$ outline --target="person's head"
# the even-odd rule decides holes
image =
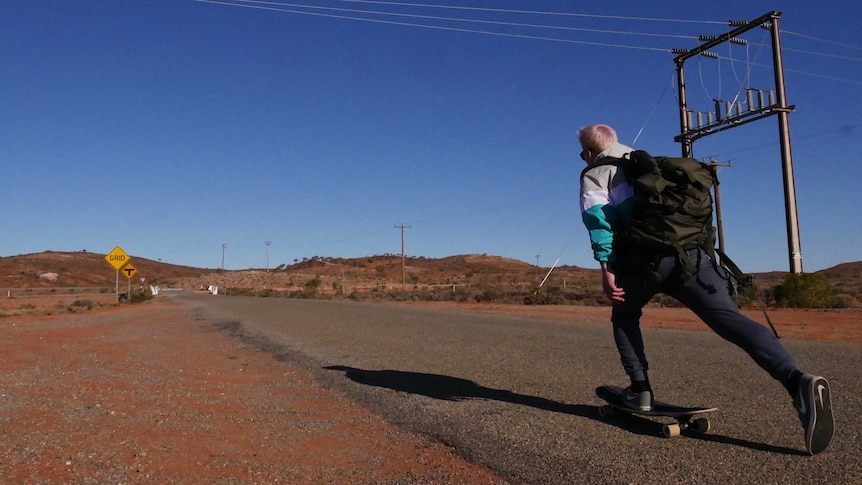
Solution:
[[[577,134],[582,147],[581,158],[588,164],[594,163],[597,155],[618,141],[617,134],[613,128],[604,124],[593,124],[580,129]]]

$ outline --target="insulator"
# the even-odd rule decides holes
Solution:
[[[685,48],[672,48],[671,51],[671,53],[676,54],[684,54],[689,52],[689,49]]]
[[[708,41],[717,40],[719,36],[713,35],[699,35],[697,40],[704,41]]]
[[[744,20],[732,20],[728,22],[730,26],[744,26],[748,24],[748,21]]]
[[[718,58],[718,55],[712,52],[706,51],[704,51],[699,54],[705,57],[716,59]]]
[[[747,45],[747,41],[745,39],[735,38],[737,37],[733,37],[729,39],[729,43],[740,45]]]

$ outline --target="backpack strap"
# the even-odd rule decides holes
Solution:
[[[743,287],[750,287],[753,283],[753,278],[751,275],[743,273],[737,265],[722,251],[714,247],[714,252],[720,256],[722,265],[726,268],[728,273]],[[766,307],[762,298],[758,298],[758,302],[761,310],[766,320],[776,339],[781,339],[767,312]]]
[[[624,158],[608,157],[604,157],[599,160],[591,164],[589,164],[583,169],[581,173],[580,178],[582,180],[587,172],[597,167],[609,165],[619,166],[623,166]]]
[[[674,249],[676,249],[677,253],[676,258],[678,263],[681,267],[683,271],[684,279],[686,282],[698,271],[691,259],[688,255],[687,251],[678,245],[674,245]]]
[[[741,286],[746,287],[751,286],[754,278],[750,275],[743,273],[737,265],[722,251],[716,248],[712,248],[714,254],[718,254],[721,260],[721,264],[727,268],[728,272]],[[714,264],[718,264],[715,258],[713,258]]]

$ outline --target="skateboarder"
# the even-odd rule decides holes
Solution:
[[[631,219],[633,207],[633,188],[616,165],[595,163],[605,157],[620,158],[634,150],[618,142],[616,132],[609,125],[595,124],[579,129],[578,136],[582,148],[581,157],[588,165],[581,180],[580,197],[583,222],[588,230],[595,258],[601,266],[603,290],[613,304],[611,318],[614,337],[624,369],[632,383],[627,389],[627,400],[640,410],[649,410],[654,399],[648,375],[648,364],[639,323],[643,308],[656,293],[663,293],[676,299],[693,311],[718,335],[741,348],[762,368],[785,387],[792,398],[805,432],[806,449],[812,454],[821,453],[829,444],[834,433],[829,384],[823,377],[803,373],[791,356],[767,328],[741,314],[732,299],[730,278],[711,261],[708,254],[700,248],[687,249],[686,254],[695,267],[695,274],[689,278],[682,277],[682,269],[676,256],[662,257],[650,270],[657,278],[645,278],[643,269],[634,267],[644,261],[656,258],[644,258],[642,254],[623,254],[614,244],[615,238]]]

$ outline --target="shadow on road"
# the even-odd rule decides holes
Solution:
[[[695,434],[691,435],[685,435],[693,438],[705,441],[720,443],[738,446],[769,453],[802,456],[809,456],[806,452],[799,450],[762,443],[754,442],[747,440],[720,435],[714,434]]]
[[[687,438],[741,447],[769,453],[789,455],[808,456],[806,452],[789,448],[771,445],[723,435],[711,433],[706,434],[689,431],[682,431],[683,436]],[[611,418],[599,418],[595,416],[590,417],[629,432],[657,437],[661,435],[661,430],[663,423],[639,416],[627,414],[620,414]],[[672,419],[667,421],[673,423]]]
[[[543,410],[594,418],[599,414],[596,406],[568,404],[539,397],[515,393],[511,391],[485,387],[466,379],[442,375],[389,370],[366,370],[343,366],[329,366],[324,369],[345,372],[345,376],[355,382],[366,385],[386,388],[402,392],[417,394],[441,400],[456,401],[471,399],[484,399],[505,402],[532,407]]]
[[[416,394],[436,399],[451,401],[459,401],[469,399],[486,399],[532,407],[542,410],[584,417],[618,427],[628,432],[644,435],[660,436],[661,423],[635,415],[624,415],[608,419],[599,417],[599,406],[579,404],[568,404],[540,397],[521,394],[506,390],[484,387],[471,380],[443,375],[390,370],[366,370],[336,365],[324,367],[324,369],[344,372],[346,377],[359,384],[386,388],[401,392]],[[764,452],[791,455],[806,455],[802,451],[715,434],[704,434],[686,433],[685,437],[742,447]]]

